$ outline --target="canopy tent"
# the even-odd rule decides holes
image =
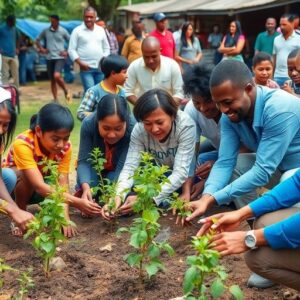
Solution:
[[[213,15],[230,14],[243,12],[257,10],[299,2],[299,0],[250,0],[248,1],[242,0],[176,0],[169,0],[163,1],[142,3],[126,6],[122,6],[118,7],[118,11],[137,12],[144,16],[150,16],[159,11],[164,13],[168,16],[173,16],[187,14],[195,14],[202,15],[200,14]]]
[[[28,19],[17,19],[16,23],[16,27],[22,32],[32,39],[33,40],[35,40],[42,31],[44,29],[50,26],[50,22],[41,22]],[[82,23],[82,21],[74,20],[70,21],[60,21],[60,25],[66,29],[70,33],[76,27]]]

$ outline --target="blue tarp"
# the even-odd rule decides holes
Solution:
[[[44,29],[50,26],[50,22],[41,22],[28,19],[17,19],[16,24],[17,28],[33,40],[35,40],[42,31]],[[60,25],[66,29],[67,29],[69,33],[76,27],[82,23],[82,21],[77,20],[74,20],[70,21],[60,21]]]

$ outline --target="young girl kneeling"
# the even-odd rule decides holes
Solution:
[[[60,175],[59,179],[59,183],[64,186],[68,187],[69,181],[68,177],[71,157],[71,144],[69,141],[70,134],[74,126],[74,120],[69,109],[57,103],[49,103],[42,107],[37,115],[34,115],[31,119],[30,129],[18,135],[13,143],[7,156],[6,164],[16,172],[18,179],[15,191],[16,202],[21,209],[26,209],[27,204],[40,203],[51,191],[51,187],[44,179],[46,174],[42,171],[43,167],[40,163],[44,158],[57,161]],[[65,193],[66,204],[72,205],[86,212],[98,214],[102,211],[98,205],[89,201],[83,203],[81,199],[77,198],[68,193]],[[76,234],[75,228],[69,227],[63,229],[65,236],[70,237]],[[66,205],[66,218],[69,218],[68,210],[68,206]]]

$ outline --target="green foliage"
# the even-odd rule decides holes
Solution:
[[[26,271],[20,272],[22,271],[17,270],[6,264],[2,258],[0,258],[0,288],[1,290],[4,284],[4,281],[2,277],[3,273],[9,271],[14,272],[18,274],[18,276],[16,279],[19,284],[19,289],[16,297],[10,299],[14,300],[23,300],[26,295],[29,291],[31,289],[34,287],[34,282],[31,276],[32,270],[32,268],[30,268]]]
[[[134,184],[134,191],[136,192],[138,201],[136,203],[133,208],[134,212],[138,213],[154,209],[157,211],[156,205],[153,199],[161,192],[161,188],[163,184],[168,183],[169,181],[165,174],[169,169],[168,166],[160,166],[156,165],[153,156],[149,153],[143,152],[140,166],[136,170],[133,176]]]
[[[56,162],[49,160],[44,160],[40,163],[44,165],[43,170],[45,172],[49,172],[49,176],[45,176],[50,183],[53,192],[46,197],[44,201],[40,203],[41,209],[36,215],[34,220],[30,222],[27,233],[25,234],[24,239],[34,235],[32,243],[38,254],[42,257],[45,274],[48,278],[49,274],[49,265],[50,259],[54,257],[56,252],[56,248],[60,241],[66,240],[62,232],[62,228],[69,225],[76,226],[73,222],[66,220],[65,213],[64,193],[66,192],[66,188],[59,184],[59,177],[58,166]]]
[[[158,222],[160,215],[158,209],[155,204],[153,199],[160,193],[162,184],[169,182],[164,173],[169,169],[164,166],[161,167],[154,165],[152,156],[148,153],[142,153],[142,157],[140,166],[137,169],[133,177],[135,184],[134,190],[137,194],[137,200],[134,206],[134,211],[141,214],[141,217],[135,218],[133,224],[130,228],[120,228],[117,233],[128,232],[131,234],[129,244],[137,250],[135,252],[127,254],[124,258],[128,265],[139,270],[140,279],[143,280],[145,271],[149,278],[150,278],[156,274],[159,270],[164,270],[164,266],[159,258],[162,251],[166,251],[170,255],[175,254],[173,249],[167,242],[155,242],[154,239],[159,232],[160,226]]]
[[[208,293],[214,298],[219,298],[229,291],[236,300],[240,300],[244,299],[242,292],[238,286],[234,285],[229,287],[224,284],[228,276],[223,266],[219,264],[220,255],[218,251],[210,249],[209,245],[213,232],[212,233],[201,237],[193,237],[192,243],[193,247],[196,251],[197,255],[189,256],[187,258],[187,264],[190,266],[185,273],[183,284],[183,289],[186,299],[207,299]],[[210,289],[206,288],[209,283]]]
[[[31,18],[35,20],[42,21],[49,21],[49,15],[55,13],[59,15],[62,20],[78,19],[82,19],[82,0],[75,0],[71,1],[65,0],[5,0],[0,0],[1,17],[4,21],[6,17],[11,14],[15,14],[19,18]]]
[[[179,217],[185,218],[191,215],[191,211],[190,210],[189,211],[187,206],[188,202],[184,201],[183,199],[179,198],[179,194],[175,192],[172,196],[172,200],[171,202],[170,209],[175,209]]]
[[[100,193],[100,203],[103,203],[107,205],[108,211],[110,214],[115,208],[115,202],[114,200],[116,196],[116,187],[117,183],[116,182],[112,182],[107,178],[103,178],[103,177],[102,173],[104,169],[104,165],[106,162],[106,158],[105,160],[104,155],[99,148],[94,148],[90,154],[90,158],[89,160],[92,164],[99,178],[99,185],[95,187],[92,188],[93,197],[94,196],[99,193]]]

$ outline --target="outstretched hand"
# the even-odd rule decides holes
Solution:
[[[229,212],[216,214],[199,220],[199,223],[203,224],[200,230],[198,231],[197,236],[201,236],[206,234],[208,233],[210,229],[216,230],[217,232],[230,231],[234,231],[240,224],[242,220],[238,211],[232,211],[234,212]]]
[[[186,221],[189,222],[195,218],[199,216],[201,216],[205,214],[208,208],[212,206],[215,201],[215,200],[211,195],[205,194],[198,200],[190,202],[188,207],[192,212],[192,214],[186,218]]]

